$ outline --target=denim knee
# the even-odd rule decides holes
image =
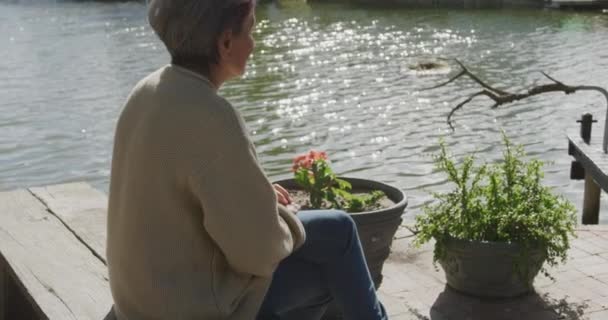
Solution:
[[[332,260],[347,253],[358,240],[356,225],[351,216],[343,211],[335,210],[308,210],[298,213],[306,232],[306,243],[298,250],[297,254],[306,256],[306,258],[319,263],[324,263]]]
[[[325,231],[335,236],[336,240],[344,240],[339,242],[344,244],[343,252],[351,246],[352,238],[355,237],[357,232],[356,225],[352,217],[347,213],[343,211],[336,210],[332,210],[327,216],[324,222],[326,229]]]
[[[346,233],[347,234],[351,233],[354,230],[356,230],[356,225],[351,215],[343,211],[339,210],[332,210],[328,212],[327,219],[327,224],[331,227],[333,231],[342,234]]]

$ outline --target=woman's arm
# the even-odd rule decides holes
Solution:
[[[274,188],[265,175],[257,160],[255,151],[245,131],[239,115],[234,110],[216,139],[221,142],[213,144],[213,148],[207,148],[206,153],[213,161],[205,163],[191,174],[190,184],[194,194],[199,199],[204,215],[204,227],[226,257],[228,262],[236,271],[259,276],[271,276],[278,263],[287,256],[304,241],[304,229],[295,214],[281,206],[280,211]]]

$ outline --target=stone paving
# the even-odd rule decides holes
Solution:
[[[413,236],[407,226],[403,226],[398,232],[393,243],[392,252],[384,267],[384,280],[379,292],[392,320],[505,320],[509,319],[526,320],[580,319],[599,320],[608,320],[608,226],[582,226],[577,229],[578,238],[572,240],[568,263],[549,270],[555,278],[554,281],[542,275],[537,276],[535,283],[536,292],[520,298],[485,300],[457,293],[445,285],[445,278],[442,269],[435,270],[432,264],[432,244],[417,249],[410,246]]]

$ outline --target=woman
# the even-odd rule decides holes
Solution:
[[[169,319],[234,319],[238,320],[267,319],[319,319],[328,301],[335,300],[342,308],[346,319],[386,319],[384,309],[377,299],[353,221],[346,213],[335,211],[293,213],[285,207],[291,200],[285,190],[270,183],[259,164],[242,119],[236,110],[216,92],[223,83],[244,73],[247,60],[254,47],[252,32],[255,23],[254,4],[251,0],[152,0],[149,6],[149,22],[170,53],[172,62],[139,82],[129,96],[116,128],[109,196],[107,259],[116,317],[120,320]]]

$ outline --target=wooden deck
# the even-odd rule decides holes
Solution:
[[[105,243],[105,225],[107,200],[105,195],[86,184],[81,183],[0,193],[0,287],[0,320],[39,319],[64,320],[79,320],[83,319],[102,320],[112,306],[106,266],[103,259]]]
[[[599,211],[601,191],[608,192],[608,155],[602,149],[601,145],[598,143],[585,142],[578,134],[572,132],[568,134],[568,152],[574,159],[576,163],[573,163],[571,174],[571,179],[585,179],[584,196],[582,219],[583,224],[599,224]]]
[[[570,146],[570,150],[569,151],[574,159],[579,162],[585,168],[586,172],[590,174],[601,189],[608,193],[608,154],[603,152],[599,143],[595,143],[590,145],[585,143],[576,133],[571,133],[567,135]]]
[[[105,228],[107,197],[84,183],[69,184],[0,193],[0,320],[11,319],[102,319],[112,305],[104,259],[106,233]],[[579,237],[573,241],[569,263],[553,271],[556,282],[539,275],[536,285],[538,293],[517,299],[501,300],[480,300],[456,293],[446,287],[443,272],[435,270],[432,265],[432,245],[416,250],[409,245],[414,235],[404,225],[397,233],[389,260],[385,263],[383,284],[380,290],[380,296],[391,316],[390,320],[446,320],[489,320],[608,319],[608,226],[595,226],[581,227],[578,231]]]

